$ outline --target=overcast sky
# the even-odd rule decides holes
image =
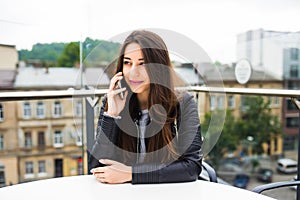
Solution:
[[[140,0],[107,0],[103,1],[95,0],[0,0],[0,43],[5,44],[16,45],[17,49],[30,49],[34,43],[39,43],[64,42],[77,41],[88,36],[94,39],[109,39],[121,33],[136,29],[147,28],[151,28],[168,29],[184,35],[194,41],[204,49],[210,58],[214,61],[218,60],[224,63],[228,63],[235,62],[235,54],[236,38],[237,34],[245,32],[249,30],[262,28],[266,30],[300,32],[300,1],[296,0],[150,0],[146,1]]]

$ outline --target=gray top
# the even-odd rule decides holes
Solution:
[[[146,127],[148,123],[149,117],[148,110],[142,110],[141,113],[142,114],[140,119],[139,121],[140,137],[140,148],[139,161],[141,164],[144,160],[146,153],[145,137],[145,133]]]

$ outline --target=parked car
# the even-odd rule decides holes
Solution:
[[[293,173],[297,172],[297,161],[287,158],[282,158],[277,161],[277,171],[283,173]]]
[[[242,173],[243,171],[243,170],[241,166],[234,163],[225,163],[223,164],[222,164],[219,166],[219,170],[217,171],[224,172],[238,173]]]
[[[268,182],[268,183],[272,182],[273,172],[273,170],[265,168],[260,168],[258,171],[257,175],[257,179],[264,182]]]
[[[250,175],[244,174],[237,174],[234,179],[234,184],[232,184],[236,187],[243,188],[241,189],[246,189],[248,185],[250,177],[248,176]]]

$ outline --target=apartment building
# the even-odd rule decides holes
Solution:
[[[280,89],[283,87],[282,80],[275,77],[271,75],[261,71],[252,70],[252,72],[249,81],[245,84],[241,84],[237,82],[235,75],[235,66],[219,66],[217,67],[211,67],[205,71],[204,78],[205,83],[206,81],[206,86],[222,86],[226,88],[264,88],[266,89],[271,88],[275,88]],[[204,101],[204,104],[203,108],[205,113],[209,112],[216,109],[227,109],[231,110],[233,114],[236,118],[241,117],[242,113],[246,106],[245,103],[245,95],[239,95],[216,93],[207,93],[202,101]],[[264,144],[265,154],[274,155],[281,155],[283,151],[283,142],[281,136],[275,136],[275,135],[270,138],[270,144]],[[278,116],[281,120],[282,112],[282,99],[278,97],[264,97],[266,101],[270,99],[271,114]]]
[[[84,117],[83,110],[84,105],[82,99],[62,99],[58,98],[56,99],[45,99],[25,101],[17,101],[17,111],[16,115],[17,121],[17,135],[19,148],[18,155],[19,182],[24,182],[48,178],[83,174],[82,167],[84,165],[86,154],[82,141],[84,126],[80,117]],[[24,67],[26,68],[20,68],[14,86],[16,90],[28,91],[33,90],[64,90],[71,87],[76,88],[79,81],[78,74],[79,70],[72,68],[52,68],[48,69],[44,68]]]
[[[0,187],[7,185],[12,184],[18,183],[18,170],[17,165],[18,161],[16,155],[18,147],[17,138],[17,122],[15,117],[16,111],[16,102],[1,101],[0,104]],[[0,92],[12,91],[16,75],[16,70],[18,59],[18,55],[15,46],[9,45],[0,44]]]
[[[10,45],[0,44],[0,69],[10,70],[14,70],[17,68],[18,62],[18,53],[16,48],[14,45]]]
[[[283,32],[259,29],[257,30],[252,30],[242,33],[237,36],[237,60],[244,59],[244,58],[248,59],[254,68],[266,71],[276,77],[283,80],[283,88],[287,89],[300,90],[300,72],[299,74],[300,66],[300,32]],[[286,153],[296,152],[298,144],[298,131],[299,127],[298,110],[288,97],[283,99],[282,116],[282,120],[284,128],[284,149]]]

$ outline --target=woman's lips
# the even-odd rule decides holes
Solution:
[[[143,83],[143,81],[130,80],[130,84],[134,86],[135,86],[139,85]]]

